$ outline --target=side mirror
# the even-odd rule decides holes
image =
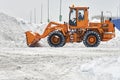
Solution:
[[[113,20],[111,19],[113,18],[109,18],[109,21]]]

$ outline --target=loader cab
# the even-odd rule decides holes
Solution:
[[[77,28],[86,28],[88,25],[88,9],[90,8],[86,7],[76,7],[72,6],[71,8],[70,6],[69,20],[69,25],[70,29]]]

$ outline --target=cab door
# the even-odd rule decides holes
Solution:
[[[77,27],[80,28],[86,28],[88,25],[88,14],[87,9],[78,9],[77,14]]]

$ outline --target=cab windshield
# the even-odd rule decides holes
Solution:
[[[72,26],[76,26],[76,11],[77,10],[73,9],[70,11],[69,18],[69,24]]]

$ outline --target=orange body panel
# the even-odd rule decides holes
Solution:
[[[114,24],[109,21],[106,20],[105,23],[107,24],[104,28],[103,26],[104,34],[103,32],[103,37],[102,41],[107,41],[115,37],[115,31]]]
[[[89,29],[94,30],[92,31],[96,30],[101,36],[101,41],[107,41],[115,37],[115,31],[114,24],[108,20],[104,20],[106,21],[102,24],[103,23],[89,23]]]

